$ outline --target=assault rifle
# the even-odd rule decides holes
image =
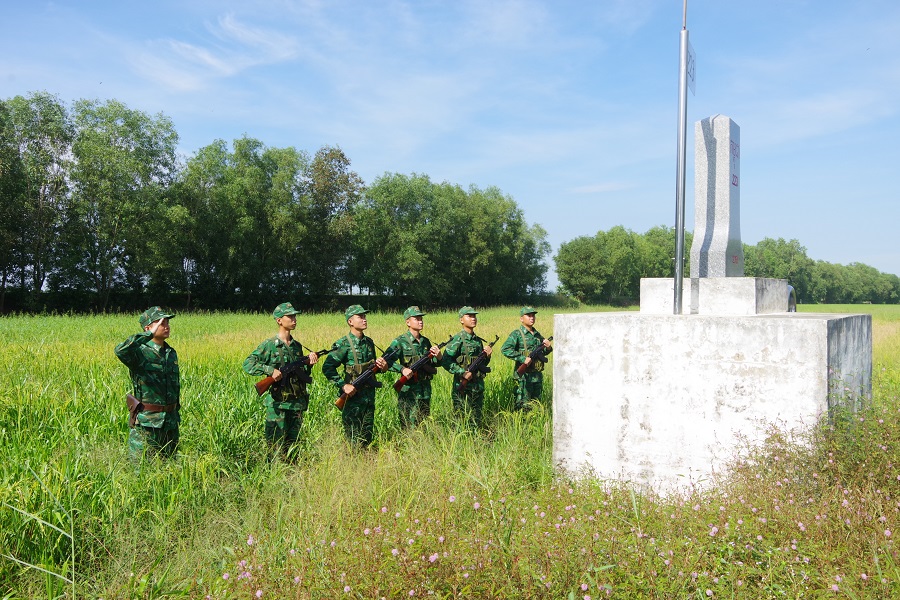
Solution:
[[[546,362],[546,354],[553,350],[550,348],[546,348],[542,343],[538,347],[529,354],[529,358],[531,358],[531,362],[528,364],[523,363],[517,367],[516,372],[518,375],[522,375],[531,367],[533,367],[535,362]],[[553,339],[553,335],[546,339],[552,341]]]
[[[296,361],[291,362],[279,369],[282,376],[281,383],[292,377],[296,377],[300,381],[304,383],[311,383],[312,379],[301,367],[309,366],[309,356],[307,355]],[[255,388],[259,396],[263,395],[273,384],[277,383],[273,376],[270,375],[255,384]],[[329,353],[330,349],[324,349],[313,352],[318,356]]]
[[[479,371],[485,374],[490,372],[490,367],[483,366],[489,358],[485,349],[481,354],[472,361],[467,368],[466,372],[472,373],[473,377]],[[465,389],[468,384],[472,379],[468,379],[462,378],[460,381],[459,390],[461,391]],[[499,339],[499,335],[496,335],[494,341],[489,343],[488,346],[492,348]]]
[[[418,377],[419,371],[425,367],[432,357],[429,354],[420,358],[407,368],[414,372],[408,377],[402,375],[394,384],[394,389],[398,392],[400,392],[403,386],[410,381],[418,381]],[[452,340],[452,335],[448,340],[438,344],[438,349],[442,348]]]
[[[335,402],[335,406],[342,411],[347,400],[356,393],[361,386],[365,384],[377,374],[383,372],[375,363],[369,368],[348,384],[354,387],[354,392],[348,393],[342,392]],[[383,353],[382,357],[385,361],[390,362],[396,359],[398,354],[398,349],[394,349],[387,352]],[[381,387],[381,383],[376,380],[373,387]]]

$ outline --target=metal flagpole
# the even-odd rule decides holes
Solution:
[[[688,32],[686,25],[687,0],[684,0],[683,19],[683,27],[680,34],[679,85],[679,96],[677,150],[676,205],[675,234],[676,238],[675,251],[674,300],[674,315],[682,314],[684,255],[685,184],[685,178],[687,111],[687,93],[688,89],[687,74],[688,55],[689,51]]]

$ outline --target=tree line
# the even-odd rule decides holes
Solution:
[[[515,201],[496,187],[480,188],[432,182],[427,175],[386,173],[367,185],[350,167],[350,160],[339,147],[321,146],[313,155],[293,147],[275,148],[246,136],[230,143],[218,139],[186,158],[177,156],[178,135],[169,117],[136,111],[117,101],[79,100],[68,107],[48,92],[37,92],[0,101],[0,311],[91,311],[132,310],[153,303],[184,309],[261,309],[290,297],[314,308],[334,308],[347,303],[346,294],[366,294],[369,305],[398,307],[407,302],[441,305],[518,303],[545,292],[549,246],[545,229],[528,223]],[[660,225],[641,235],[619,226],[563,243],[554,259],[562,293],[585,303],[636,304],[641,277],[672,277],[675,229]],[[788,279],[804,303],[900,303],[900,279],[857,262],[846,266],[811,260],[797,240],[767,239],[744,247],[746,275]],[[686,249],[690,248],[691,234],[686,232]]]
[[[368,185],[350,168],[350,160],[339,147],[323,146],[312,155],[292,147],[276,149],[246,135],[229,145],[217,139],[185,159],[177,155],[178,136],[170,119],[163,114],[149,115],[116,101],[78,100],[69,108],[52,94],[37,92],[0,101],[0,309],[104,311],[139,308],[149,301],[196,309],[258,309],[289,298],[303,298],[308,305],[324,307],[339,294],[363,293],[442,306],[515,302],[545,289],[549,247],[544,229],[527,223],[515,201],[495,187],[484,189],[432,182],[424,175],[385,174]]]
[[[633,304],[639,302],[640,277],[672,277],[674,272],[675,230],[664,226],[654,227],[642,235],[618,226],[591,236],[581,236],[561,245],[555,259],[561,290],[583,302],[606,304]],[[796,290],[798,302],[807,303],[852,304],[862,303],[885,304],[900,303],[900,278],[896,275],[883,273],[870,266],[854,262],[846,266],[809,258],[806,249],[796,240],[766,238],[754,245],[743,244],[746,276],[786,279]],[[690,276],[689,251],[693,235],[685,232],[685,276]]]

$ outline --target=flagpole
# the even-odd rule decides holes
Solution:
[[[684,271],[684,238],[686,158],[687,100],[688,85],[687,80],[688,46],[688,31],[686,27],[687,0],[683,2],[683,27],[680,34],[679,89],[676,180],[675,257],[674,292],[674,315],[682,314],[683,283]]]

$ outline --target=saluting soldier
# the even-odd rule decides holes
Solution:
[[[308,353],[309,364],[301,366],[285,379],[281,371],[284,367],[305,357],[301,343],[292,335],[297,326],[297,316],[300,312],[288,301],[275,307],[272,315],[278,327],[276,335],[263,341],[244,361],[242,366],[247,375],[272,377],[276,383],[271,386],[264,402],[266,406],[264,435],[269,444],[286,453],[297,440],[302,426],[303,414],[309,407],[309,393],[307,385],[311,378],[311,369],[318,359],[316,352]]]
[[[114,353],[129,369],[133,385],[133,396],[139,402],[130,407],[130,429],[128,439],[129,458],[136,462],[146,455],[157,455],[168,457],[175,454],[179,440],[180,376],[177,354],[167,341],[171,333],[169,320],[176,315],[165,311],[158,306],[153,306],[140,314],[139,321],[143,331],[133,335],[115,347]]]
[[[401,428],[412,429],[430,415],[431,388],[431,379],[436,372],[436,366],[440,364],[441,353],[439,347],[422,334],[424,323],[423,318],[426,314],[417,306],[409,306],[403,314],[408,330],[392,341],[386,352],[395,350],[399,357],[390,363],[390,369],[399,373],[407,380],[398,392],[398,409]],[[409,367],[426,356],[430,356],[431,360],[425,363],[416,374]]]
[[[515,399],[515,410],[529,410],[529,400],[540,400],[542,393],[543,372],[545,361],[531,359],[530,354],[539,347],[543,346],[545,354],[552,351],[551,342],[543,337],[535,328],[537,310],[527,306],[520,309],[520,318],[521,326],[511,333],[501,348],[501,353],[514,362],[513,373],[513,378],[516,384]],[[526,365],[526,371],[521,375],[516,371],[520,365]]]
[[[486,366],[489,362],[492,348],[483,344],[484,340],[473,331],[477,325],[477,312],[472,306],[464,306],[458,312],[462,330],[454,335],[445,348],[441,362],[442,366],[454,376],[452,398],[454,410],[458,415],[463,414],[470,426],[481,427],[484,392],[484,377],[489,368],[477,369],[473,372],[466,371],[472,361],[485,351],[487,357]],[[460,387],[463,381],[467,382],[465,388],[461,390]]]
[[[363,333],[367,328],[367,311],[360,305],[352,305],[345,312],[345,318],[350,329],[347,335],[337,340],[323,363],[322,371],[325,377],[335,385],[340,393],[345,393],[349,395],[342,412],[342,420],[345,436],[353,445],[367,447],[372,443],[374,435],[375,395],[377,382],[374,375],[358,390],[349,383],[374,365],[383,371],[389,368],[384,358],[377,357],[374,342]],[[338,372],[339,365],[345,366],[343,375]]]

